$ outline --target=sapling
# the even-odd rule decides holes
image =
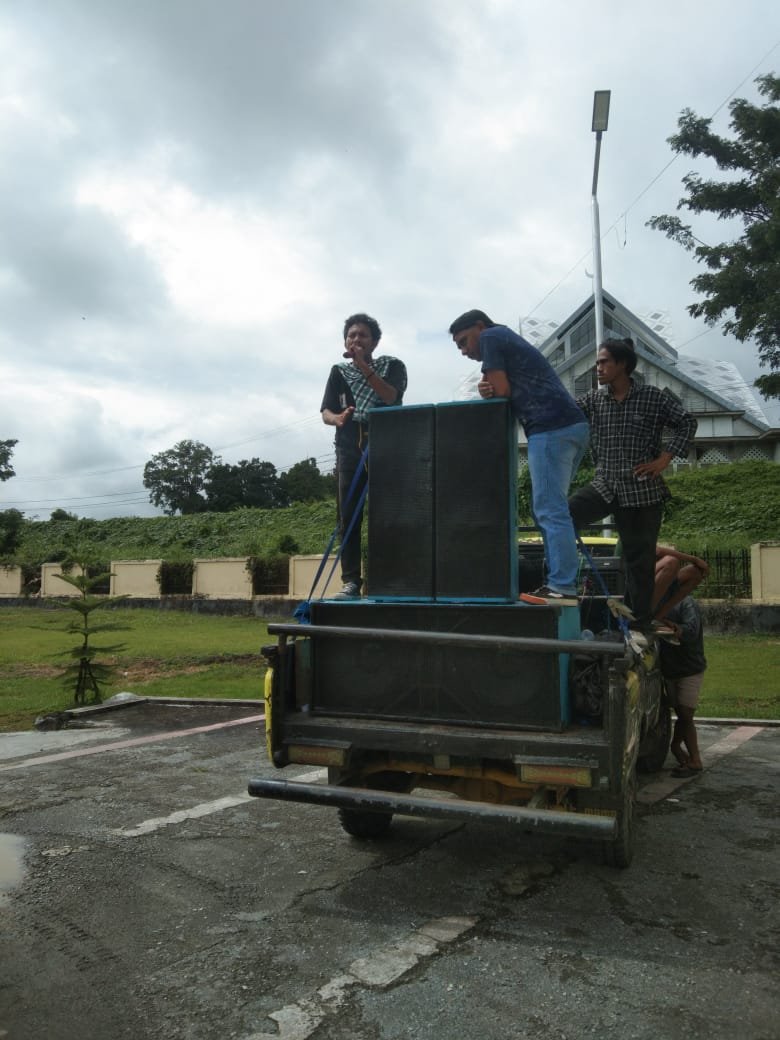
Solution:
[[[117,652],[125,648],[125,644],[94,646],[90,641],[91,637],[98,632],[118,631],[129,627],[114,622],[92,623],[92,612],[124,600],[124,596],[98,596],[90,594],[95,587],[104,582],[111,575],[104,573],[90,578],[84,565],[81,574],[58,573],[54,576],[66,582],[78,590],[80,596],[71,598],[63,605],[79,615],[69,623],[68,630],[80,637],[80,642],[68,651],[73,660],[63,674],[66,687],[74,689],[74,704],[87,704],[87,696],[91,693],[91,703],[101,703],[100,687],[110,681],[114,672],[113,666],[94,659],[97,653],[108,654]]]

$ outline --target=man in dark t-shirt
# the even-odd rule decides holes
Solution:
[[[481,362],[483,376],[477,387],[481,397],[508,397],[514,415],[522,425],[528,439],[528,460],[532,489],[532,515],[543,536],[548,581],[534,594],[543,600],[576,602],[579,560],[574,529],[567,501],[569,486],[589,443],[589,429],[585,416],[566,390],[549,362],[536,348],[506,326],[496,325],[482,310],[472,310],[455,319],[449,330],[456,345],[463,355]]]
[[[401,360],[388,356],[373,357],[373,353],[381,337],[381,330],[377,320],[360,312],[347,318],[344,325],[344,345],[343,356],[349,360],[333,366],[329,375],[321,406],[322,422],[335,427],[336,464],[338,488],[338,517],[342,540],[341,559],[343,588],[336,598],[357,598],[361,591],[361,529],[363,509],[355,510],[367,481],[367,471],[365,464],[355,480],[368,438],[368,413],[371,408],[401,404],[407,383],[406,368]],[[348,538],[344,538],[351,524],[352,528]],[[355,484],[350,496],[353,479]]]

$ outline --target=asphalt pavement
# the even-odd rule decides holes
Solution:
[[[699,726],[706,772],[690,780],[674,779],[669,768],[641,783],[635,862],[624,872],[603,865],[595,849],[577,842],[527,835],[497,824],[396,818],[388,840],[364,843],[346,836],[332,809],[248,798],[246,781],[257,775],[317,779],[314,769],[274,770],[265,756],[260,703],[235,705],[139,703],[81,719],[78,727],[0,736],[0,1036],[15,1040],[260,1040],[399,1040],[479,1036],[480,1040],[614,1040],[776,1040],[780,1034],[777,819],[780,778],[780,729],[760,722]]]

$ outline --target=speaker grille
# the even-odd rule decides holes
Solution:
[[[373,597],[412,598],[434,598],[434,406],[429,406],[377,409],[370,414],[369,503],[368,512],[368,594]]]
[[[482,401],[438,406],[436,410],[436,474],[435,489],[436,507],[435,552],[436,598],[443,599],[513,601],[517,597],[516,493],[517,455],[516,424],[507,401]]]
[[[312,660],[314,683],[311,711],[355,717],[501,727],[562,728],[561,710],[560,655],[523,651],[447,646],[407,645],[369,637],[364,640],[313,637]],[[550,638],[558,638],[559,612],[554,608],[507,605],[414,604],[355,602],[312,602],[312,623],[320,625]]]

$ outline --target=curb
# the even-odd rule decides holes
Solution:
[[[115,703],[106,703],[64,710],[62,714],[76,718],[94,714],[104,713],[127,708],[142,704],[163,704],[188,706],[250,707],[263,709],[265,705],[264,699],[198,698],[174,697],[143,697],[128,693],[115,695],[125,697],[122,701]],[[759,726],[765,728],[780,727],[780,719],[767,719],[695,716],[695,721],[699,724],[736,727],[741,726]]]

